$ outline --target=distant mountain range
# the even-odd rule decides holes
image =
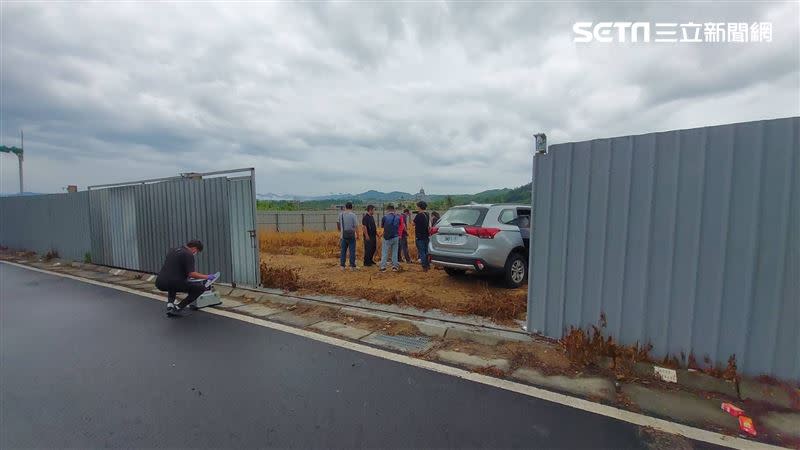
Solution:
[[[9,197],[24,196],[37,195],[41,195],[40,193],[28,192],[24,192],[20,193],[7,193],[9,194],[4,193],[0,193],[0,197]]]
[[[334,200],[389,201],[412,198],[412,194],[404,192],[394,191],[386,193],[374,190],[370,190],[360,194],[350,194],[342,193],[317,196],[308,196],[288,194],[277,194],[273,193],[257,194],[257,199],[261,200],[284,201],[311,201]]]
[[[316,196],[304,196],[300,195],[268,193],[256,195],[259,200],[281,201],[293,201],[308,202],[348,200],[366,202],[370,201],[383,202],[414,199],[415,194],[399,191],[385,192],[370,190],[359,194],[347,194],[341,193]],[[463,204],[472,202],[481,203],[525,203],[530,202],[531,194],[531,183],[515,188],[494,189],[480,192],[476,194],[432,194],[426,195],[430,201],[437,201],[450,197],[457,204]]]

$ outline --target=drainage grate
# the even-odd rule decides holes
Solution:
[[[405,352],[413,353],[426,351],[430,349],[432,345],[431,339],[425,337],[395,336],[375,333],[362,340],[380,346],[386,346]]]

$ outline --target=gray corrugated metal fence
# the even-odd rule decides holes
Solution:
[[[800,237],[800,117],[789,118],[554,145],[548,153],[535,156],[533,180],[533,237],[528,316],[528,328],[559,338],[570,325],[584,327],[597,322],[602,312],[607,317],[607,332],[627,344],[651,342],[654,355],[695,355],[700,362],[705,355],[722,366],[733,353],[740,370],[751,375],[766,374],[800,380]]]
[[[156,273],[160,268],[167,250],[193,239],[200,239],[204,244],[204,250],[197,257],[197,270],[203,272],[222,271],[221,281],[252,286],[258,285],[258,256],[255,238],[255,204],[253,190],[254,174],[252,169],[245,169],[251,172],[250,176],[233,178],[223,176],[209,177],[243,170],[215,172],[188,177],[179,177],[106,186],[90,187],[89,198],[93,261],[100,264]]]
[[[43,254],[55,249],[62,258],[82,261],[91,248],[89,234],[88,211],[88,196],[86,192],[78,193],[38,195],[34,196],[0,197],[0,244],[9,248],[30,250]]]
[[[253,286],[258,284],[258,245],[256,233],[255,199],[253,195],[255,178],[245,177],[237,179],[232,179],[229,183],[229,215],[231,235],[230,244],[233,273],[242,274],[254,274],[255,279],[248,278],[246,284]]]
[[[81,261],[88,252],[94,263],[149,272],[158,272],[168,249],[182,244],[193,238],[201,239],[206,247],[197,257],[198,270],[207,272],[222,271],[222,281],[251,286],[258,285],[258,259],[255,216],[254,169],[241,169],[188,176],[91,187],[88,192],[0,198],[0,244],[11,248],[35,251],[42,254],[55,249],[61,257]],[[220,175],[248,171],[250,176],[231,178]]]
[[[275,231],[286,232],[311,231],[333,231],[337,230],[336,225],[340,212],[336,210],[324,210],[320,211],[258,211],[257,216],[258,232],[271,232]],[[374,215],[376,223],[380,223],[383,213],[376,210]],[[366,211],[356,211],[357,216],[360,218]]]

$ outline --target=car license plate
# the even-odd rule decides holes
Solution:
[[[463,236],[455,235],[442,235],[438,238],[440,238],[440,243],[444,244],[453,245],[458,245],[463,244],[462,237]]]

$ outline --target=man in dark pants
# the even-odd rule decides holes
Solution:
[[[416,244],[421,264],[424,272],[429,271],[428,250],[430,217],[426,210],[428,204],[424,201],[420,201],[416,203],[419,210],[414,218]]]
[[[192,240],[182,247],[170,249],[163,265],[157,277],[155,285],[159,290],[168,292],[167,313],[179,311],[195,301],[206,289],[204,282],[188,282],[189,278],[208,280],[210,276],[195,271],[195,255],[204,249],[200,240]],[[176,305],[175,301],[177,292],[187,293],[186,298]]]
[[[400,216],[401,218],[401,230],[402,230],[399,241],[398,258],[399,262],[405,260],[408,264],[413,262],[409,253],[408,238],[409,234],[408,229],[410,228],[411,222],[410,218],[411,216],[409,209],[405,208]]]
[[[371,204],[367,206],[367,213],[363,215],[362,222],[364,237],[364,256],[363,265],[366,267],[375,265],[374,256],[376,252],[377,236],[377,232],[376,223],[374,217],[375,206]]]
[[[358,239],[358,228],[357,217],[353,211],[353,205],[350,201],[345,204],[345,211],[339,217],[337,224],[337,228],[340,232],[340,267],[343,272],[345,269],[345,265],[347,252],[349,251],[350,270],[356,271],[356,242]]]

